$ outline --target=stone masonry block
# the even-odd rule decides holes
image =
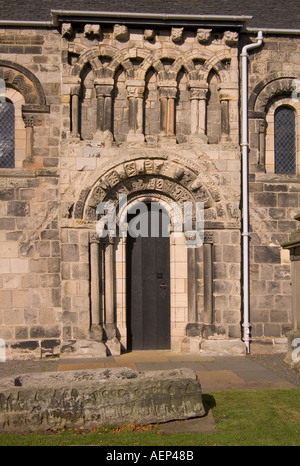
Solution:
[[[1,308],[3,309],[7,309],[11,308],[12,304],[12,292],[9,290],[0,290],[0,298]]]
[[[254,261],[257,263],[280,263],[280,247],[262,246],[256,246],[254,249]]]
[[[30,208],[29,207],[29,203],[25,201],[8,201],[7,208],[7,212],[8,216],[25,217],[29,215]]]
[[[60,335],[60,330],[58,325],[46,325],[42,326],[33,326],[30,330],[30,337],[34,339],[41,338],[58,338]]]
[[[298,201],[299,197],[297,193],[279,193],[278,196],[278,206],[281,207],[298,207]]]
[[[25,432],[52,428],[84,426],[88,428],[98,425],[121,424],[131,423],[146,424],[204,416],[205,412],[202,400],[202,394],[200,382],[194,372],[189,369],[174,369],[170,371],[136,372],[128,368],[118,368],[114,369],[93,369],[80,371],[50,372],[46,374],[26,374],[3,379],[1,384],[0,405],[0,424],[2,432]]]
[[[77,262],[79,259],[79,254],[78,245],[76,244],[63,244],[62,247],[62,260],[65,262]]]
[[[254,198],[255,204],[259,206],[263,206],[276,207],[277,205],[277,198],[276,194],[272,193],[262,192],[264,193],[256,193],[254,194]]]
[[[79,264],[72,264],[71,277],[74,279],[89,279],[89,264],[87,263],[81,263]]]
[[[18,257],[18,243],[14,241],[4,241],[0,243],[0,257],[3,258],[11,257],[12,258]]]

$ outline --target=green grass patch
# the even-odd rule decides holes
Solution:
[[[44,433],[30,433],[25,435],[11,434],[0,434],[0,446],[60,446],[83,445],[122,446],[202,446],[206,445],[229,446],[300,446],[300,389],[283,389],[279,390],[236,391],[216,392],[203,395],[203,400],[207,408],[211,410],[216,422],[216,431],[211,433],[179,433],[165,434],[161,432],[159,425],[143,426],[134,425],[101,427],[89,430],[83,428],[54,430]]]

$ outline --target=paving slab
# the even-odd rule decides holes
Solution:
[[[197,371],[195,370],[200,370],[203,368],[201,363],[196,361],[178,361],[156,362],[151,362],[145,361],[147,362],[136,362],[137,369],[142,371],[151,370],[157,370],[172,369],[185,367]]]
[[[196,375],[197,375],[200,382],[203,393],[207,393],[213,391],[217,391],[239,389],[247,389],[247,383],[240,377],[231,370],[217,370],[215,371],[211,370],[206,371],[196,371]]]

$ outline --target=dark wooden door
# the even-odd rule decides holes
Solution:
[[[163,236],[161,227],[159,230],[159,236],[155,237],[143,237],[139,236],[135,238],[127,236],[127,252],[126,256],[127,272],[127,314],[128,350],[170,349],[170,245],[169,236]],[[149,234],[151,229],[151,219],[149,210],[148,216]]]

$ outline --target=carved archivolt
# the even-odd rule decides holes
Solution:
[[[290,95],[293,90],[293,80],[299,76],[295,73],[288,73],[278,72],[270,75],[267,80],[260,81],[255,87],[252,92],[249,99],[249,109],[250,115],[261,114],[262,118],[264,116],[267,110],[267,106],[271,99],[279,95]]]
[[[33,113],[36,112],[49,112],[49,107],[46,103],[45,95],[42,87],[38,79],[29,70],[18,64],[5,60],[0,60],[0,78],[4,79],[7,86],[15,89],[22,94],[25,100],[25,104],[23,107],[23,112]]]
[[[86,65],[90,64],[96,77],[101,78],[113,78],[118,68],[121,66],[126,70],[128,77],[144,80],[147,72],[151,67],[160,75],[166,71],[163,63],[164,59],[172,60],[172,64],[168,70],[168,79],[176,79],[181,68],[185,69],[191,79],[195,79],[196,72],[198,79],[205,80],[212,69],[220,76],[220,81],[230,82],[230,77],[227,70],[224,66],[224,62],[231,59],[231,54],[223,50],[222,53],[214,54],[205,50],[191,52],[184,54],[176,50],[168,49],[152,52],[139,48],[124,49],[121,51],[112,46],[104,45],[100,45],[87,49],[79,48],[76,52],[81,52],[76,63],[72,69],[72,76],[76,76],[80,79],[81,74]],[[204,63],[200,72],[196,71],[194,60],[200,60]],[[137,58],[143,60],[135,71],[131,60]],[[105,57],[111,60],[104,65],[99,58]]]
[[[117,205],[120,194],[125,194],[129,200],[142,195],[154,195],[163,198],[168,198],[173,202],[178,202],[182,205],[186,202],[204,202],[206,220],[213,221],[228,221],[235,222],[239,220],[239,211],[238,204],[232,202],[229,209],[223,206],[224,201],[218,186],[209,179],[207,175],[192,163],[182,163],[179,157],[172,160],[167,160],[156,158],[141,158],[124,162],[110,169],[94,182],[93,186],[82,190],[74,209],[74,218],[89,222],[96,220],[96,209],[99,202],[111,201]]]

